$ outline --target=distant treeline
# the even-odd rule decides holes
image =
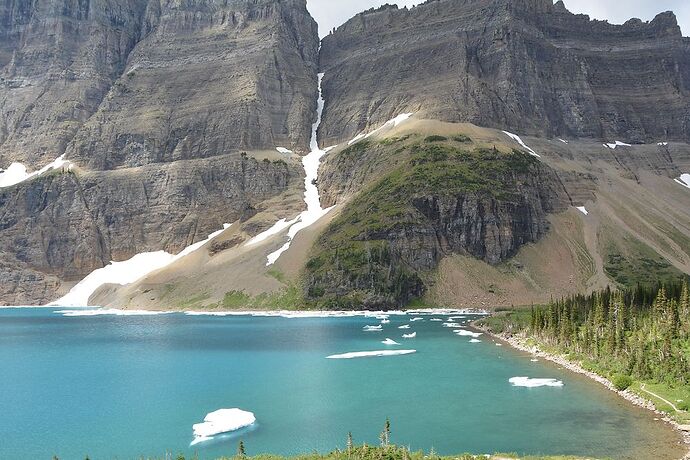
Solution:
[[[651,286],[639,285],[635,288],[622,291],[603,290],[587,296],[578,295],[551,302],[545,307],[532,307],[526,327],[529,333],[542,342],[589,358],[609,374],[619,373],[641,380],[651,380],[677,385],[687,385],[690,381],[690,297],[687,280]]]

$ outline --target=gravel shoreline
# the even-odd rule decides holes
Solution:
[[[585,376],[603,385],[608,389],[616,393],[628,401],[640,407],[651,411],[658,415],[660,419],[672,426],[676,431],[680,433],[688,452],[679,460],[690,460],[690,432],[682,430],[679,424],[664,413],[656,409],[652,402],[628,390],[620,391],[616,389],[611,381],[593,372],[586,370],[577,363],[570,361],[563,356],[551,354],[543,351],[535,346],[531,346],[526,343],[526,337],[503,334],[497,334],[480,327],[476,326],[475,327],[490,335],[507,343],[515,349],[529,353],[536,357],[550,361],[563,367],[571,371]]]

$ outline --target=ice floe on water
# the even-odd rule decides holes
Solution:
[[[66,317],[77,317],[100,316],[151,316],[168,314],[172,312],[159,311],[137,310],[127,310],[113,309],[100,308],[96,309],[85,309],[73,310],[69,309],[63,310],[56,310],[55,313],[60,314]]]
[[[293,151],[283,147],[276,147],[276,149],[279,153],[288,154],[292,154],[293,152]]]
[[[422,321],[425,319],[421,317],[414,317],[410,319],[410,322]]]
[[[462,329],[458,329],[453,331],[456,335],[460,336],[464,336],[476,338],[480,337],[484,333],[477,332],[473,332],[468,330]]]
[[[443,322],[443,327],[450,328],[458,328],[462,326],[462,325],[456,322],[445,322],[444,324]]]
[[[68,307],[87,306],[90,296],[102,285],[109,284],[128,285],[155,271],[160,269],[185,256],[199,249],[211,240],[221,234],[225,229],[229,228],[231,224],[225,224],[223,229],[210,234],[206,239],[190,245],[178,254],[174,255],[163,251],[150,252],[137,254],[128,260],[119,262],[112,262],[108,265],[92,272],[71,289],[66,295],[49,305]]]
[[[473,338],[469,340],[469,343],[481,343],[481,340],[474,338]]]
[[[17,162],[13,163],[5,170],[0,171],[0,188],[12,186],[41,175],[51,170],[62,168],[72,169],[74,165],[69,161],[64,159],[65,155],[63,154],[53,161],[39,170],[32,173],[28,173],[26,166]]]
[[[589,213],[585,207],[583,206],[579,207],[576,208],[576,209],[586,216],[589,214]]]
[[[401,344],[389,338],[386,338],[385,340],[381,342],[382,344],[392,346],[396,345],[400,345]]]
[[[367,325],[363,327],[363,330],[369,332],[378,332],[382,331],[382,326],[380,325]]]
[[[340,354],[332,355],[325,357],[328,359],[351,359],[355,358],[376,357],[381,357],[402,355],[406,355],[416,353],[416,350],[379,350],[375,351],[351,352]]]
[[[409,119],[414,113],[403,113],[390,120],[385,123],[380,127],[368,133],[361,133],[356,136],[348,142],[348,145],[351,145],[363,139],[367,138],[384,130],[391,129],[399,125]]]
[[[399,329],[409,329],[410,327],[410,325],[402,325],[397,328]]]
[[[412,332],[414,333],[405,334],[404,333],[402,337],[405,339],[409,339],[416,338],[417,334],[417,332]]]
[[[440,318],[431,318],[430,321],[435,322],[441,322],[444,320]]]
[[[690,188],[690,174],[682,174],[679,179],[675,179],[675,182],[687,188]]]
[[[229,433],[254,424],[257,420],[253,413],[236,408],[230,409],[221,409],[207,414],[202,423],[194,424],[193,429],[194,440],[190,444],[190,446],[213,439],[214,436],[225,433]]]
[[[538,359],[534,358],[529,361],[533,362],[538,362]]]
[[[627,147],[631,147],[631,144],[625,143],[620,141],[616,141],[613,143],[608,143],[602,144],[606,147],[613,150],[614,149],[616,149],[616,147],[624,146]]]
[[[524,387],[533,388],[546,386],[553,387],[562,387],[564,386],[563,382],[556,379],[550,378],[540,378],[518,377],[513,377],[508,380],[513,386],[520,387]]]
[[[516,142],[526,150],[533,156],[538,157],[536,158],[541,158],[541,156],[539,155],[532,149],[524,143],[520,136],[517,135],[506,131],[503,131],[504,135],[505,134]]]
[[[382,319],[381,322],[381,324],[389,324],[390,322],[390,320],[386,319]]]

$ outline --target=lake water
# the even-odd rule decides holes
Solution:
[[[234,454],[240,437],[251,455],[266,452],[282,454],[324,452],[343,447],[349,430],[357,443],[376,444],[386,417],[391,418],[393,442],[444,454],[505,452],[591,455],[618,458],[672,458],[678,455],[677,436],[661,423],[591,381],[545,362],[531,362],[530,356],[497,344],[483,334],[476,343],[431,318],[447,320],[447,315],[423,316],[424,320],[410,322],[411,316],[392,316],[381,332],[364,332],[363,326],[380,324],[379,319],[362,317],[314,318],[189,316],[179,313],[154,316],[89,316],[67,317],[53,309],[0,309],[0,459],[82,459],[88,454],[92,460],[163,457],[166,451],[198,454],[203,460]],[[223,408],[240,408],[254,413],[258,422],[250,428],[190,447],[193,424],[201,422],[207,413]],[[325,359],[332,354],[385,349],[415,349],[415,354],[355,359]],[[557,378],[565,385],[530,388],[512,386],[510,377]],[[385,346],[379,342],[389,337],[403,346]],[[403,333],[418,333],[415,339],[401,339]]]

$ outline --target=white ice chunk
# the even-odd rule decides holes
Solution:
[[[363,331],[374,332],[382,331],[382,326],[380,325],[367,325],[363,327]]]
[[[583,206],[581,207],[577,207],[578,212],[579,211],[586,216],[589,214],[589,213],[585,207]]]
[[[443,323],[443,327],[450,328],[458,328],[462,326],[461,324],[454,322],[445,322],[447,323]]]
[[[382,344],[390,346],[399,345],[400,345],[399,343],[389,338],[386,338],[385,340],[381,342]]]
[[[422,321],[425,319],[421,317],[414,317],[410,319],[410,322]]]
[[[518,135],[505,131],[502,132],[505,134],[515,141],[532,155],[540,159],[540,155],[539,155],[532,149],[524,143],[522,139]]]
[[[405,339],[409,339],[416,338],[417,334],[417,332],[412,332],[414,333],[407,334],[403,334],[402,338],[403,337]]]
[[[194,424],[193,429],[194,439],[189,446],[213,439],[215,435],[232,432],[251,425],[256,422],[256,416],[251,412],[245,411],[235,408],[231,409],[221,409],[207,414],[202,423]]]
[[[484,334],[483,333],[468,331],[470,330],[461,329],[460,329],[452,331],[457,335],[460,336],[467,336],[475,338],[477,338]]]
[[[481,340],[474,338],[473,338],[469,340],[469,343],[481,343]]]
[[[540,378],[518,377],[513,377],[508,380],[513,386],[520,387],[526,387],[530,388],[546,386],[555,387],[561,387],[564,385],[562,381],[550,378]]]
[[[390,320],[386,319],[382,319],[381,322],[381,324],[386,324],[390,323]]]
[[[60,314],[66,317],[77,317],[100,316],[151,316],[168,314],[172,312],[158,311],[136,310],[129,310],[111,309],[99,308],[97,309],[61,310],[54,311],[55,313]]]
[[[410,327],[410,325],[402,325],[397,328],[399,329],[409,329]]]
[[[292,154],[293,152],[293,151],[283,147],[276,147],[276,149],[279,153],[288,154]]]
[[[368,357],[380,357],[389,356],[404,355],[416,353],[416,350],[380,350],[376,351],[352,352],[347,353],[327,356],[327,359],[348,359]]]

